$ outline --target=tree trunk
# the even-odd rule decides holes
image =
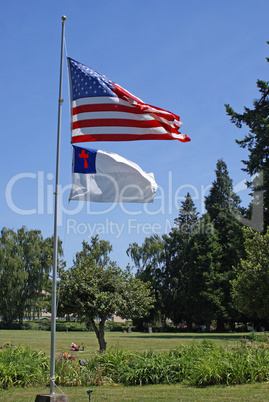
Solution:
[[[217,326],[216,331],[219,332],[225,332],[225,322],[222,318],[218,318],[220,319],[217,319]]]
[[[106,319],[107,318],[102,318],[100,322],[98,327],[93,319],[89,318],[89,320],[96,334],[96,336],[98,340],[100,351],[101,352],[106,350],[106,344],[104,336],[104,330]]]
[[[9,319],[8,318],[5,322],[7,329],[11,329],[12,323],[13,321]]]
[[[192,331],[192,320],[189,320],[188,318],[187,323],[187,331],[190,332]]]
[[[235,331],[235,323],[236,322],[232,321],[230,323],[230,329],[231,331]]]

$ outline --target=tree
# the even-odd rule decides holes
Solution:
[[[43,238],[40,230],[28,230],[24,227],[23,227],[17,231],[17,238],[18,244],[21,249],[23,262],[23,269],[27,276],[27,279],[24,284],[21,299],[21,309],[20,320],[22,321],[23,315],[27,309],[28,313],[35,317],[35,313],[39,313],[40,309],[42,309],[43,305],[50,282],[49,278],[49,274],[52,268],[53,256],[53,237]],[[60,240],[58,246],[58,255],[62,255],[62,245]]]
[[[43,307],[40,303],[44,296],[44,291],[49,281],[49,273],[51,268],[53,251],[53,243],[52,238],[44,238],[39,230],[27,230],[24,226],[16,231],[9,229],[3,228],[1,232],[0,242],[1,246],[0,251],[0,289],[1,295],[0,300],[1,314],[5,323],[10,326],[13,320],[19,318],[21,324],[24,315],[26,311],[34,315],[36,310]],[[58,250],[61,252],[61,245]]]
[[[108,318],[115,314],[128,319],[146,314],[151,307],[154,300],[151,294],[150,283],[144,283],[138,279],[132,276],[129,269],[122,270],[110,259],[109,254],[112,250],[110,243],[96,236],[91,238],[91,245],[84,241],[82,243],[82,251],[78,252],[74,261],[73,267],[65,271],[61,271],[59,310],[61,313],[70,314],[75,314],[81,318],[85,316],[93,328],[97,337],[101,351],[106,350],[105,333],[105,323]],[[99,318],[99,325],[94,319]]]
[[[231,282],[235,277],[235,272],[234,267],[244,255],[244,250],[243,239],[244,239],[242,226],[236,217],[241,213],[240,202],[240,198],[234,193],[233,188],[232,181],[229,176],[226,163],[222,160],[218,160],[216,168],[216,178],[212,184],[209,194],[205,199],[205,206],[217,233],[218,240],[221,247],[219,256],[218,265],[215,270],[215,277],[212,281],[211,285],[215,295],[218,295],[219,300],[215,300],[216,304],[220,307],[216,313],[218,330],[223,331],[225,322],[234,320],[236,313],[233,307],[231,296]]]
[[[221,311],[221,300],[219,296],[219,288],[215,286],[218,281],[221,250],[221,246],[219,242],[218,235],[212,224],[209,214],[207,213],[200,218],[197,228],[190,239],[189,250],[189,261],[188,302],[186,308],[186,313],[191,316],[194,322],[198,324],[206,324],[206,330],[210,331],[210,323],[217,318],[217,312]]]
[[[197,227],[198,221],[198,214],[195,206],[190,194],[188,192],[182,204],[178,216],[175,220],[175,224],[166,240],[165,266],[164,271],[164,285],[167,290],[165,302],[167,314],[170,313],[169,317],[176,323],[183,319],[187,321],[188,329],[191,330],[193,321],[192,312],[190,308],[189,300],[192,296],[189,291],[190,289],[190,240]]]
[[[129,257],[131,257],[137,269],[136,276],[138,278],[144,282],[150,282],[154,290],[155,297],[154,308],[150,311],[148,316],[144,317],[147,321],[155,323],[165,319],[163,303],[165,288],[163,284],[162,268],[163,262],[163,257],[165,245],[165,236],[161,238],[156,234],[146,239],[140,247],[136,242],[130,244],[126,252]]]
[[[264,233],[269,225],[269,83],[261,80],[257,80],[257,87],[260,93],[260,98],[253,101],[253,110],[244,106],[244,113],[238,113],[234,111],[232,107],[228,104],[225,105],[227,115],[230,116],[230,120],[240,129],[244,124],[249,127],[250,131],[242,140],[236,140],[236,143],[243,148],[247,148],[249,153],[248,160],[243,160],[244,168],[241,169],[246,172],[251,176],[263,173],[263,183],[257,186],[253,180],[248,182],[247,183],[252,192],[262,190],[263,194],[264,229]],[[260,222],[260,228],[262,231],[262,222]],[[266,59],[269,63],[269,58]]]
[[[238,309],[250,319],[256,321],[257,317],[261,321],[265,321],[268,326],[269,312],[269,295],[268,291],[269,285],[269,228],[267,229],[267,233],[263,235],[261,233],[255,232],[250,228],[245,228],[246,238],[245,243],[246,257],[241,259],[236,268],[237,277],[232,281],[233,298]]]
[[[154,311],[156,320],[156,310],[160,314],[163,321],[167,318],[173,319],[174,323],[178,323],[183,319],[187,319],[191,329],[192,320],[189,308],[188,310],[189,268],[189,245],[191,237],[196,228],[198,221],[198,214],[192,199],[188,192],[179,211],[179,215],[175,220],[175,226],[168,235],[159,236],[155,235],[145,239],[144,243],[140,246],[136,243],[131,244],[126,252],[133,260],[137,269],[137,273],[142,280],[150,280],[155,291],[156,301]]]
[[[27,279],[27,274],[23,269],[23,261],[21,257],[21,251],[17,244],[16,237],[17,237],[15,232],[4,227],[1,231],[1,237],[0,241],[1,245],[0,250],[0,309],[1,313],[0,314],[5,324],[10,328],[13,321],[18,318],[21,306],[21,300],[23,287],[25,282]]]

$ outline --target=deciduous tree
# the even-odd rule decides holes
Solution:
[[[131,257],[137,270],[136,277],[145,282],[150,282],[154,290],[155,298],[154,307],[146,318],[146,321],[153,323],[157,323],[165,319],[165,315],[163,303],[164,298],[164,294],[166,290],[163,283],[163,267],[165,243],[165,236],[161,237],[156,234],[146,238],[140,247],[136,242],[130,244],[126,252],[129,257]]]
[[[109,254],[112,249],[110,243],[96,236],[91,238],[91,245],[84,241],[82,242],[82,251],[77,253],[73,265],[70,269],[61,272],[59,312],[68,314],[72,313],[80,317],[86,317],[91,324],[96,334],[101,352],[106,349],[105,332],[105,321],[114,314],[118,315],[123,318],[128,319],[145,315],[152,306],[154,299],[151,294],[150,283],[145,283],[134,277],[128,269],[124,271],[119,268],[115,262],[110,259]],[[99,318],[99,324],[95,319]]]
[[[233,298],[236,304],[237,308],[251,320],[255,321],[259,320],[269,322],[269,256],[269,228],[267,229],[267,233],[263,235],[259,232],[255,232],[250,228],[245,228],[246,238],[245,243],[246,257],[241,259],[236,268],[236,273],[237,275],[232,284],[233,294]]]
[[[3,228],[1,232],[0,243],[0,290],[1,294],[0,300],[1,314],[5,323],[10,326],[13,320],[19,318],[21,323],[26,310],[30,314],[34,314],[37,309],[43,307],[40,303],[44,296],[44,291],[47,287],[49,280],[49,273],[51,269],[53,250],[53,243],[52,238],[43,238],[40,230],[27,230],[24,226],[16,231],[11,229]],[[61,243],[59,243],[59,253],[61,253]]]

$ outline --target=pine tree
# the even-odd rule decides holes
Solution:
[[[217,312],[218,330],[223,330],[225,322],[234,320],[236,313],[233,307],[231,296],[231,281],[235,276],[235,267],[238,263],[240,259],[244,254],[243,237],[242,226],[236,217],[240,211],[240,198],[234,193],[233,188],[232,181],[229,176],[226,163],[222,160],[218,160],[216,170],[216,178],[212,185],[209,194],[205,199],[205,207],[212,221],[217,234],[220,247],[220,252],[218,266],[215,270],[215,278],[212,278],[212,289],[214,289],[214,293],[219,295],[219,300],[214,300],[219,307],[219,311]]]
[[[260,93],[260,98],[253,101],[253,109],[250,109],[244,106],[244,113],[238,113],[234,111],[232,107],[228,104],[225,105],[227,115],[230,116],[230,120],[239,128],[244,124],[249,127],[250,131],[242,140],[236,140],[236,143],[243,148],[247,148],[249,153],[248,160],[243,160],[244,168],[241,169],[246,172],[251,176],[263,173],[262,174],[262,183],[256,184],[254,180],[252,180],[247,183],[253,194],[261,189],[263,193],[263,222],[259,222],[260,230],[264,229],[264,234],[269,224],[269,83],[261,80],[257,80],[257,87]],[[269,63],[269,58],[266,59]]]
[[[190,255],[189,250],[190,240],[197,227],[198,221],[198,214],[194,203],[189,193],[188,192],[179,210],[179,214],[175,221],[175,226],[171,231],[166,241],[164,270],[163,274],[164,278],[164,287],[170,291],[166,291],[166,299],[164,303],[166,307],[167,315],[171,314],[170,316],[176,324],[183,319],[187,321],[188,328],[191,329],[193,319],[191,311],[188,307],[189,303],[189,283]]]
[[[218,313],[221,309],[218,288],[215,286],[218,280],[218,276],[220,260],[220,255],[221,247],[219,241],[217,232],[214,228],[211,220],[209,214],[205,214],[199,221],[197,228],[190,241],[189,277],[188,296],[188,301],[187,310],[191,312],[193,320],[196,324],[206,324],[207,331],[209,331],[211,322],[218,317]]]

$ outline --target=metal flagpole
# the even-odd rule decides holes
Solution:
[[[53,257],[53,271],[52,294],[52,304],[51,327],[51,342],[50,365],[50,394],[54,394],[55,370],[55,345],[56,323],[56,300],[57,278],[57,265],[58,243],[58,198],[59,176],[60,147],[61,123],[61,115],[63,99],[62,98],[62,80],[63,68],[64,46],[64,36],[65,24],[66,16],[62,16],[62,25],[61,48],[60,77],[59,90],[58,117],[57,147],[56,171],[55,192],[55,199],[54,222],[54,234]]]

